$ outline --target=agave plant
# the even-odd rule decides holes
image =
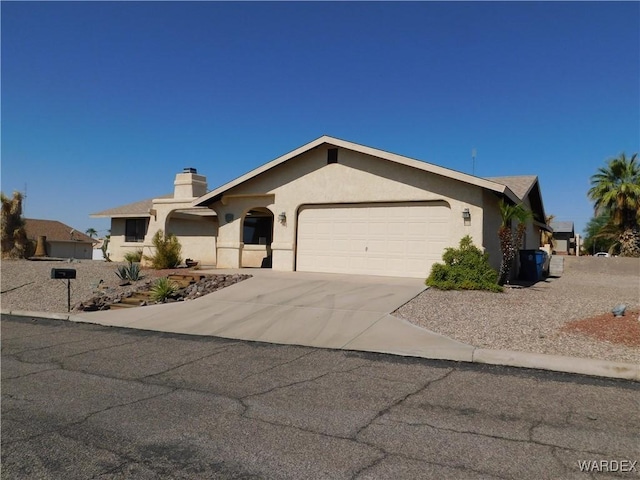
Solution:
[[[167,277],[162,277],[157,279],[150,289],[150,300],[157,302],[164,302],[175,293],[179,289],[178,285]]]
[[[141,279],[142,277],[140,265],[139,263],[130,262],[126,265],[121,265],[117,267],[116,275],[123,280],[136,281]]]

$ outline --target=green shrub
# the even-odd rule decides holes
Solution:
[[[504,291],[497,283],[498,273],[488,264],[488,254],[484,253],[472,243],[471,237],[467,235],[461,240],[458,248],[446,248],[442,258],[444,263],[434,263],[430,274],[425,283],[429,286],[443,290],[486,290],[496,292]]]
[[[158,279],[157,279],[150,289],[150,300],[157,302],[164,302],[168,298],[172,296],[178,289],[178,285],[167,277],[163,277]]]
[[[172,234],[165,236],[163,231],[159,230],[154,236],[152,240],[153,245],[155,248],[155,254],[151,256],[144,256],[145,260],[150,261],[153,269],[167,269],[174,268],[181,263],[181,246],[177,238]]]
[[[128,265],[122,265],[117,267],[116,275],[123,280],[137,281],[143,277],[139,263],[128,262]]]
[[[142,250],[138,250],[131,252],[127,252],[124,256],[124,258],[127,262],[132,263],[137,263],[141,262],[142,258]]]

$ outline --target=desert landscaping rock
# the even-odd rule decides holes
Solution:
[[[74,311],[93,311],[109,309],[110,305],[132,296],[136,293],[147,291],[158,278],[174,274],[187,274],[189,270],[181,269],[155,270],[143,269],[143,279],[120,286],[122,280],[116,276],[117,267],[125,263],[88,260],[65,262],[51,261],[2,260],[1,278],[2,282],[1,306],[3,310],[40,311],[54,313],[63,313],[67,311],[67,285],[65,280],[50,279],[51,268],[72,268],[76,270],[77,278],[71,281],[71,303]],[[251,277],[251,275],[232,274],[234,275],[208,275],[200,281],[178,291],[172,301],[184,301],[193,299],[232,285]]]
[[[614,337],[598,330],[608,329],[606,323],[598,323],[597,319],[604,314],[609,314],[614,306],[623,303],[629,307],[624,318],[631,319],[640,305],[640,258],[565,257],[564,274],[558,278],[553,277],[524,288],[506,288],[504,294],[478,291],[442,291],[430,288],[393,313],[410,322],[461,342],[485,349],[517,351],[586,358],[640,364],[640,348],[630,345],[632,341],[614,342]],[[564,326],[574,321],[581,321],[582,331]],[[629,337],[618,333],[617,337]]]
[[[76,304],[73,309],[75,311],[87,311],[108,310],[113,304],[121,302],[123,299],[132,297],[135,293],[148,293],[153,286],[154,280],[145,280],[141,282],[136,282],[135,286],[126,290],[111,288],[100,290],[89,299]],[[232,275],[209,275],[185,288],[177,290],[175,294],[171,295],[166,301],[168,303],[179,301],[188,301],[232,285],[251,277],[251,275],[243,275],[236,274]],[[141,300],[139,306],[144,306],[156,303],[151,301]],[[125,286],[131,285],[128,282]]]
[[[593,328],[608,329],[608,324],[587,321],[611,312],[611,308],[623,302],[628,308],[624,319],[632,319],[640,307],[640,259],[567,257],[563,277],[551,278],[526,288],[510,288],[503,294],[472,291],[441,291],[429,289],[404,305],[392,314],[419,326],[480,349],[516,351],[585,358],[640,364],[640,348],[629,342],[620,343],[621,334],[626,339],[634,331],[627,331],[611,336],[596,334]],[[1,306],[4,311],[39,311],[53,313],[66,313],[66,281],[50,280],[50,268],[55,267],[77,268],[77,279],[72,281],[72,305],[98,297],[93,308],[99,308],[100,295],[96,295],[96,290],[101,289],[111,295],[131,295],[137,285],[118,288],[117,264],[97,261],[84,261],[71,263],[15,261],[2,261],[2,285]],[[193,298],[237,282],[241,276],[231,275],[208,278],[187,288],[184,293],[186,297]],[[173,271],[144,270],[145,279],[140,282],[150,282]],[[583,321],[578,328],[565,327],[575,321]]]

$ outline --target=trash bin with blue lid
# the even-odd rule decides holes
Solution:
[[[520,277],[522,280],[535,281],[539,281],[543,279],[544,275],[543,269],[547,253],[539,249],[537,250],[520,250]]]

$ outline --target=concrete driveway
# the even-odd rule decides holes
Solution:
[[[217,270],[210,273],[250,273],[255,277],[192,301],[128,309],[87,313],[73,316],[72,320],[108,325],[167,332],[217,336],[227,338],[338,349],[358,350],[400,354],[471,361],[473,348],[413,325],[389,314],[425,289],[423,280],[385,277],[244,269],[240,270]]]

